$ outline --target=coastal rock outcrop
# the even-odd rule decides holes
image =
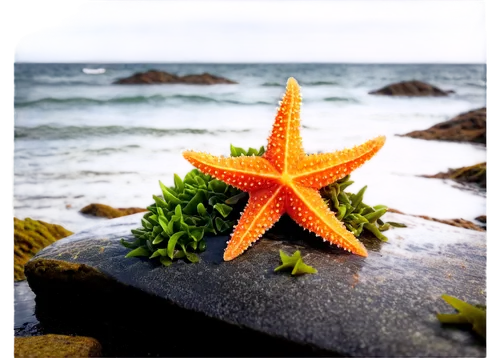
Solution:
[[[14,281],[24,280],[26,278],[24,274],[24,267],[31,257],[35,255],[38,251],[60,239],[73,234],[72,232],[67,230],[62,226],[28,218],[21,220],[14,217]]]
[[[468,142],[486,144],[486,107],[463,113],[447,121],[435,125],[425,130],[419,130],[404,134],[399,136],[430,140],[439,140],[461,142]]]
[[[475,184],[482,188],[486,188],[486,177],[487,167],[486,162],[466,167],[455,169],[450,169],[445,173],[440,173],[433,175],[423,175],[423,177],[430,178],[451,179],[461,183],[471,184]]]
[[[313,235],[305,241],[292,237],[286,240],[271,240],[265,237],[258,241],[253,248],[233,261],[223,262],[223,255],[228,236],[207,237],[207,250],[200,254],[200,263],[188,263],[179,259],[167,268],[146,258],[124,258],[128,251],[119,240],[134,241],[130,230],[140,226],[142,213],[107,221],[92,230],[87,230],[57,242],[37,254],[26,266],[27,281],[37,297],[37,317],[45,327],[55,333],[59,330],[96,338],[112,356],[242,356],[307,355],[352,356],[485,356],[486,348],[477,342],[471,332],[442,326],[433,312],[452,312],[440,296],[445,293],[475,304],[485,304],[486,236],[484,232],[472,231],[404,215],[389,213],[383,219],[406,224],[406,228],[395,228],[384,232],[389,242],[361,238],[370,253],[365,259],[324,243]],[[309,265],[319,270],[317,274],[293,277],[286,273],[275,273],[274,268],[280,264],[279,249],[291,254],[298,248]]]
[[[388,212],[400,214],[407,215],[432,221],[438,222],[440,223],[457,227],[467,229],[478,231],[485,231],[485,228],[477,225],[470,221],[461,218],[451,219],[440,219],[431,217],[424,215],[416,215],[406,214],[396,209],[390,208],[389,207]],[[477,217],[476,220],[480,221]]]
[[[137,213],[147,211],[147,209],[134,207],[128,208],[114,208],[110,206],[96,203],[93,203],[86,206],[80,210],[81,213],[87,215],[91,216],[102,217],[111,219],[112,218],[116,218]]]
[[[487,218],[487,216],[485,215],[481,215],[477,217],[474,219],[482,223],[486,224]]]
[[[379,95],[398,96],[446,96],[450,93],[455,93],[452,91],[445,91],[429,84],[424,82],[413,80],[415,81],[405,81],[392,84],[386,86],[377,90],[369,92],[369,94]]]
[[[234,81],[207,73],[197,74],[192,74],[183,76],[179,76],[166,72],[154,70],[150,70],[145,72],[135,74],[129,77],[119,79],[113,83],[116,84],[194,84],[201,85],[224,84],[237,84]]]
[[[29,357],[32,358],[42,358],[51,357],[55,358],[70,357],[101,357],[101,346],[97,340],[89,337],[76,337],[64,335],[48,334],[46,335],[27,337],[15,337],[14,348],[14,357],[19,358]]]

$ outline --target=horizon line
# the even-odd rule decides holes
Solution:
[[[237,61],[233,62],[218,62],[210,61],[212,62],[194,61],[138,61],[90,61],[14,61],[14,64],[350,64],[369,64],[392,65],[442,65],[487,65],[487,62],[442,62],[438,61],[434,62],[356,62],[344,62],[314,61],[280,62],[276,61],[268,62],[270,61],[256,62],[241,62]]]

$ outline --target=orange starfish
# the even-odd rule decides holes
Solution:
[[[370,140],[359,146],[331,153],[306,155],[303,149],[300,131],[300,110],[301,98],[299,85],[294,78],[289,78],[284,96],[279,108],[264,156],[220,157],[198,152],[187,151],[182,154],[188,161],[204,173],[249,193],[249,201],[232,235],[224,254],[224,260],[228,261],[237,257],[256,241],[286,213],[301,226],[328,241],[350,252],[366,257],[367,251],[363,244],[338,220],[319,194],[319,189],[344,177],[375,155],[385,142],[384,135]]]

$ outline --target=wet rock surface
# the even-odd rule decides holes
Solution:
[[[26,273],[31,287],[37,296],[36,316],[51,332],[64,331],[95,337],[103,344],[103,355],[135,356],[158,355],[276,355],[299,356],[303,355],[392,356],[486,356],[485,346],[470,331],[441,326],[435,316],[437,312],[452,312],[440,296],[445,293],[474,304],[485,304],[486,233],[459,228],[409,216],[387,213],[383,220],[405,223],[407,228],[392,229],[384,233],[390,240],[385,243],[372,239],[363,239],[370,255],[365,259],[323,244],[313,236],[304,241],[292,236],[288,241],[262,239],[243,255],[230,262],[223,262],[222,257],[228,237],[215,237],[207,239],[207,250],[200,255],[201,262],[193,265],[179,260],[169,267],[157,265],[144,258],[124,258],[128,250],[119,243],[120,238],[133,239],[129,230],[139,226],[142,213],[115,219],[57,242],[38,253],[26,266]],[[318,274],[293,277],[286,273],[274,273],[274,268],[280,264],[279,253],[280,248],[290,254],[300,249],[305,262],[318,270]]]
[[[435,125],[425,130],[419,130],[397,136],[401,136],[429,140],[439,140],[459,142],[466,142],[486,144],[486,107],[463,113],[447,121]]]
[[[451,93],[454,93],[454,91],[445,91],[429,84],[424,82],[413,80],[415,81],[404,81],[388,85],[380,89],[369,92],[369,94],[377,95],[400,96],[446,96]]]
[[[200,85],[223,84],[237,84],[235,82],[225,78],[212,75],[208,73],[198,74],[192,74],[183,76],[179,76],[166,72],[154,70],[150,70],[142,73],[137,73],[129,77],[120,79],[114,82],[114,84],[195,84]]]

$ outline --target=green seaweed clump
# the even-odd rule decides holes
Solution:
[[[298,275],[307,274],[307,273],[312,274],[317,273],[316,269],[304,263],[299,250],[295,251],[295,252],[292,256],[288,256],[284,251],[280,250],[280,256],[282,264],[274,269],[275,272],[286,270],[291,270],[291,275],[294,276]]]
[[[197,262],[200,258],[194,253],[204,251],[206,247],[205,234],[211,234],[215,235],[228,233],[236,223],[236,219],[233,208],[247,194],[223,182],[204,174],[196,168],[188,173],[183,180],[176,174],[174,174],[175,187],[167,187],[160,181],[163,197],[152,195],[155,203],[147,207],[148,211],[142,219],[142,228],[132,231],[137,240],[131,243],[122,240],[122,244],[127,247],[133,249],[126,257],[147,256],[152,259],[157,257],[163,265],[169,266],[174,259],[184,258],[191,262]],[[246,155],[247,151],[237,152]]]
[[[382,205],[378,205],[371,207],[363,202],[363,196],[368,186],[365,186],[356,194],[345,192],[345,188],[354,183],[350,178],[350,175],[347,176],[321,189],[320,194],[327,203],[332,211],[336,212],[336,218],[344,223],[347,229],[353,233],[356,237],[360,236],[365,228],[381,241],[387,241],[387,237],[381,233],[387,230],[392,226],[397,227],[407,227],[404,224],[389,222],[384,223],[381,218],[387,211],[389,207]]]
[[[223,182],[203,173],[197,169],[193,169],[182,179],[174,173],[174,187],[167,187],[160,181],[162,196],[153,195],[154,203],[147,208],[148,212],[142,218],[142,227],[131,231],[137,240],[133,242],[121,241],[125,247],[132,249],[125,257],[143,256],[158,260],[167,267],[176,259],[184,259],[196,263],[199,259],[196,253],[204,251],[206,247],[205,235],[229,234],[248,200],[248,194]],[[343,190],[354,182],[349,180],[350,176],[346,177],[324,188],[320,192],[324,200],[353,234],[358,237],[365,228],[382,241],[388,240],[381,232],[387,230],[391,226],[405,226],[397,223],[384,222],[380,219],[387,212],[387,207],[382,205],[371,207],[362,202],[366,186],[356,194],[347,193]],[[247,150],[230,145],[231,156],[261,156],[265,151],[264,147],[258,149],[251,148]]]
[[[475,332],[485,339],[486,339],[486,306],[474,306],[455,297],[444,294],[441,297],[449,304],[458,311],[458,313],[448,314],[438,313],[437,318],[442,324],[471,325],[474,332]]]
[[[14,217],[14,280],[17,281],[26,279],[24,272],[24,266],[38,251],[60,239],[73,234],[72,232],[67,230],[62,226],[28,218],[21,220]]]

